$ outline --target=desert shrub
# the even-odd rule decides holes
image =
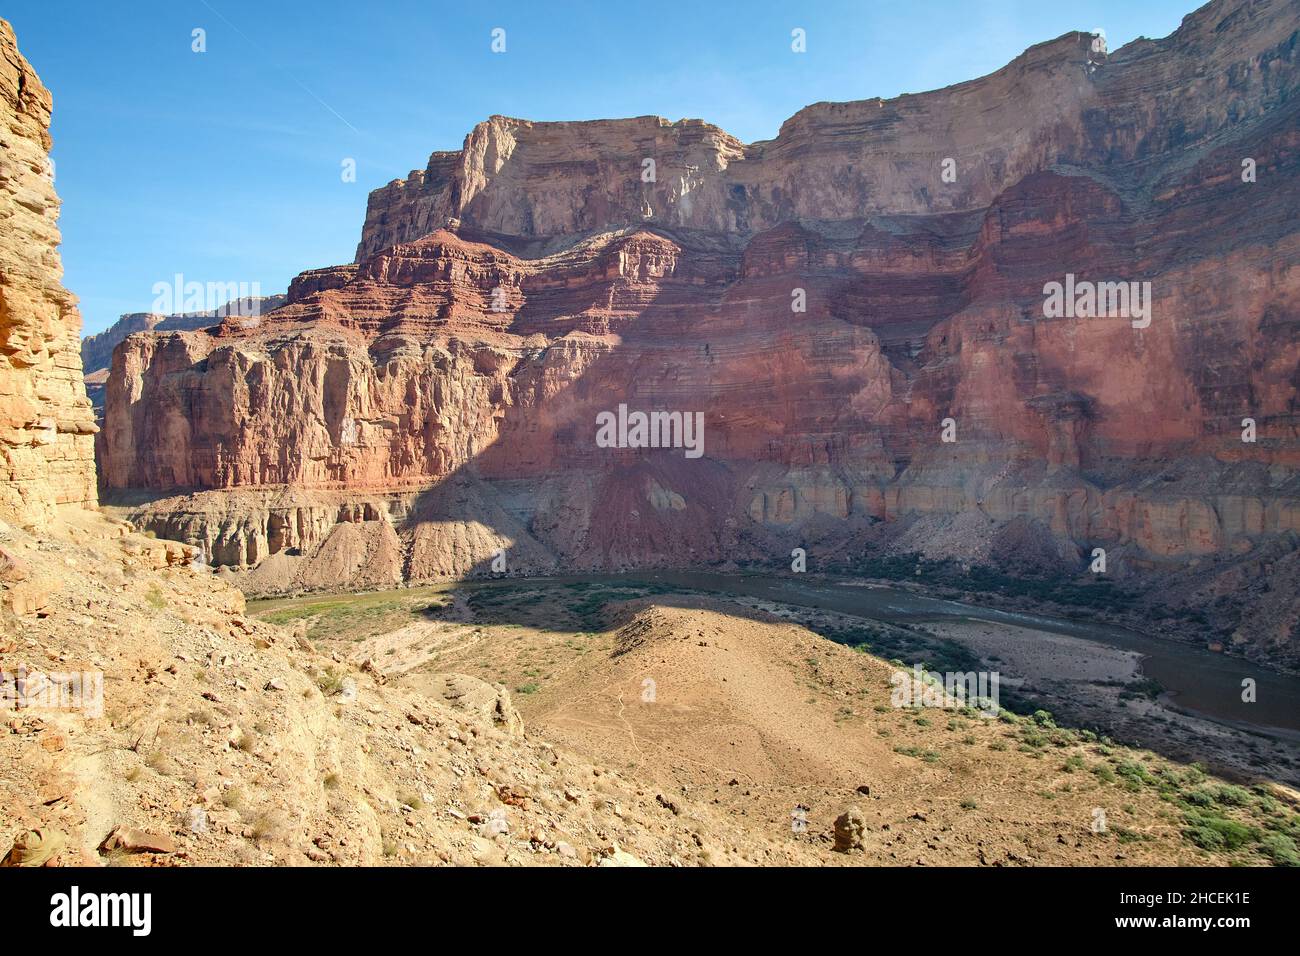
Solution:
[[[1048,738],[1031,727],[1026,727],[1021,735],[1021,739],[1024,744],[1032,748],[1038,749],[1046,746],[1048,742]]]
[[[1292,838],[1280,833],[1273,833],[1265,836],[1260,842],[1260,851],[1277,865],[1295,867],[1300,866],[1300,855],[1297,851],[1297,844]]]
[[[1262,813],[1269,815],[1273,815],[1277,813],[1281,810],[1281,804],[1269,794],[1261,794],[1256,797],[1257,805]]]
[[[325,696],[331,696],[338,693],[344,688],[345,674],[340,670],[330,667],[318,673],[316,679],[317,685]]]
[[[1229,818],[1205,811],[1190,810],[1185,815],[1186,827],[1184,834],[1192,842],[1206,850],[1234,850],[1259,839],[1259,835],[1256,829]]]
[[[921,759],[928,763],[934,763],[939,761],[940,756],[937,752],[913,746],[895,746],[894,751],[900,754]]]
[[[1246,806],[1252,801],[1249,791],[1239,786],[1228,784],[1218,786],[1214,790],[1215,800],[1222,805],[1238,807]]]
[[[284,828],[284,821],[281,815],[274,811],[261,811],[254,816],[249,827],[249,835],[251,839],[258,842],[271,839],[279,839]]]
[[[1135,761],[1120,761],[1115,768],[1115,773],[1121,777],[1128,788],[1135,790],[1140,788],[1143,784],[1154,783],[1154,779],[1144,765]]]

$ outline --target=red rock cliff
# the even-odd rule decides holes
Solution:
[[[215,331],[133,336],[115,351],[101,452],[104,484],[119,492],[198,493],[157,502],[139,514],[164,533],[201,543],[217,563],[264,569],[266,587],[376,584],[484,569],[497,548],[507,548],[512,571],[780,559],[794,545],[846,557],[893,545],[985,560],[1027,533],[1069,568],[1100,545],[1127,571],[1233,560],[1275,541],[1292,564],[1300,517],[1296,404],[1300,350],[1299,12],[1293,3],[1224,0],[1196,11],[1173,36],[1104,54],[1082,33],[1036,46],[997,74],[930,94],[805,108],[772,141],[747,146],[701,121],[535,123],[496,117],[474,129],[460,153],[434,153],[426,170],[372,193],[356,263],[302,274],[284,307],[254,323],[229,320]],[[596,416],[619,407],[704,415],[704,451],[600,448]],[[1044,287],[1069,275],[1090,282],[1150,283],[1150,317],[1045,315]],[[1270,624],[1272,639],[1289,641],[1295,610]],[[1242,442],[1242,418],[1256,422],[1257,441]],[[956,441],[940,440],[950,417]]]

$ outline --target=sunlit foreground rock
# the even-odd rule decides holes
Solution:
[[[92,434],[97,430],[82,382],[79,352],[80,319],[73,296],[60,285],[62,267],[57,250],[59,201],[53,187],[53,166],[49,160],[51,95],[19,52],[12,29],[0,19],[0,175],[0,517],[37,527],[50,519],[58,504],[94,505],[96,497]]]

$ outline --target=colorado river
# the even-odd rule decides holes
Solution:
[[[547,579],[563,583],[582,581],[617,586],[643,582],[723,595],[741,595],[768,601],[842,613],[892,623],[911,623],[963,619],[1036,628],[1141,653],[1143,674],[1161,683],[1175,707],[1213,719],[1226,721],[1263,731],[1280,730],[1300,734],[1300,678],[1268,669],[1245,660],[1111,626],[1067,620],[1049,616],[1005,611],[920,595],[890,587],[860,586],[851,581],[817,580],[796,581],[769,575],[745,575],[665,571],[609,575],[585,575]],[[1256,701],[1242,702],[1242,681],[1248,677],[1256,682]]]
[[[794,580],[773,575],[669,571],[646,571],[635,573],[469,581],[451,586],[467,588],[526,588],[534,585],[587,583],[612,587],[644,584],[725,596],[738,596],[850,615],[896,624],[968,620],[1038,629],[1140,654],[1143,674],[1159,682],[1173,706],[1197,715],[1293,740],[1300,736],[1300,679],[1233,657],[1112,626],[1002,610],[931,597],[889,587],[864,585],[849,579]],[[320,595],[249,603],[261,610],[322,600]],[[1256,701],[1248,703],[1242,701],[1242,681],[1247,678],[1255,680]]]

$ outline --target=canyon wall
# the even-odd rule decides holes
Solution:
[[[1082,32],[1036,46],[993,75],[932,93],[805,108],[771,141],[746,145],[702,121],[630,120],[541,124],[495,116],[471,132],[461,152],[433,154],[426,169],[372,193],[355,263],[305,272],[291,284],[287,304],[254,322],[229,320],[210,330],[129,336],[114,352],[99,456],[106,494],[160,534],[196,543],[253,590],[381,585],[453,574],[786,562],[794,546],[808,549],[810,568],[911,551],[1067,573],[1084,571],[1093,548],[1107,549],[1110,575],[1135,577],[1228,567],[1247,584],[1295,573],[1300,525],[1300,446],[1296,408],[1300,360],[1300,10],[1285,1],[1220,0],[1194,13],[1166,40],[1139,40],[1111,54]],[[626,410],[703,418],[703,449],[610,447],[598,441],[598,415]],[[1134,283],[1132,310],[1047,309],[1049,283]],[[1300,610],[1288,605],[1238,632],[1258,648],[1296,647]]]
[[[129,313],[121,315],[113,325],[99,333],[85,337],[81,343],[81,360],[87,394],[97,414],[102,415],[105,389],[109,374],[114,349],[129,335],[138,332],[195,330],[213,325],[226,316],[253,316],[280,307],[286,300],[284,295],[254,296],[232,300],[212,310],[170,314],[150,313]]]
[[[671,122],[655,116],[619,120],[537,123],[496,115],[473,129],[459,152],[434,152],[425,168],[372,193],[355,261],[362,262],[390,246],[425,236],[452,218],[501,236],[545,238],[645,223],[733,236],[751,236],[793,220],[856,220],[879,216],[924,216],[985,210],[1000,194],[1032,173],[1059,165],[1106,170],[1107,179],[1128,189],[1154,190],[1226,134],[1238,138],[1247,127],[1274,120],[1294,88],[1294,19],[1286,1],[1238,2],[1209,4],[1187,18],[1179,31],[1165,40],[1138,40],[1111,56],[1092,34],[1077,32],[1034,46],[995,74],[932,92],[852,102],[812,104],[786,121],[775,139],[747,145],[700,119]],[[956,178],[947,182],[939,176],[944,159],[953,159]],[[653,183],[643,174],[646,160],[655,160]]]
[[[53,186],[53,166],[49,161],[52,96],[20,53],[10,24],[0,20],[0,208],[0,518],[25,526],[43,526],[61,503],[94,507],[96,500],[93,436],[97,428],[82,382],[79,333],[81,324],[74,298],[61,284],[62,267],[57,249],[59,201]]]

